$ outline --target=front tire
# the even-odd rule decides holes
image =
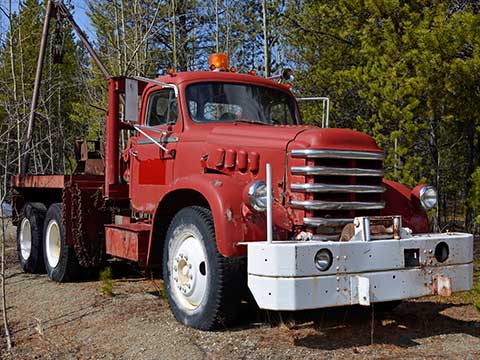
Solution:
[[[211,210],[197,206],[191,206],[183,209],[176,214],[167,231],[163,255],[163,269],[165,288],[170,307],[176,319],[189,326],[202,330],[210,330],[229,325],[235,320],[241,300],[241,293],[237,290],[242,288],[242,275],[241,260],[223,257],[218,251],[216,244],[215,231]]]
[[[46,214],[44,226],[43,246],[44,260],[47,273],[50,279],[57,282],[63,282],[75,280],[79,277],[81,269],[72,246],[68,245],[65,238],[65,231],[62,219],[62,203],[55,203],[50,206]]]
[[[43,229],[46,209],[45,204],[29,202],[23,207],[20,222],[17,228],[17,252],[20,264],[23,270],[28,273],[40,273],[45,271],[43,255],[43,247],[42,243],[43,235]]]

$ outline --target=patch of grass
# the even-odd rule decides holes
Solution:
[[[154,279],[154,277],[153,273],[149,272],[147,274],[149,275],[151,283],[155,289],[156,294],[154,295],[157,295],[162,299],[166,301],[168,301],[167,295],[165,287],[164,282],[160,280],[158,281]]]
[[[472,290],[471,291],[473,299],[473,305],[475,309],[479,312],[480,312],[480,261],[475,259],[474,264],[474,272],[473,277],[474,285]]]
[[[470,292],[472,296],[472,302],[475,309],[480,313],[480,250],[479,252],[480,246],[480,240],[477,233],[474,240],[474,263],[473,284],[473,288]]]
[[[161,298],[166,301],[168,301],[168,300],[165,287],[163,281],[159,281],[161,282],[158,282],[157,290],[160,298]]]
[[[113,279],[113,273],[111,267],[107,267],[102,270],[101,270],[99,275],[99,279],[101,282],[100,292],[105,295],[111,297],[115,296],[113,289],[115,285],[115,281]]]

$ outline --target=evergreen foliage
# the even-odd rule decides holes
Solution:
[[[371,134],[385,150],[387,177],[411,186],[425,181],[438,187],[440,194],[440,205],[435,214],[440,228],[471,227],[475,216],[480,216],[479,168],[480,162],[480,19],[478,2],[465,0],[340,0],[335,2],[322,0],[269,0],[267,4],[267,37],[272,73],[286,66],[296,69],[294,91],[299,94],[328,96],[331,100],[331,126],[357,129]],[[95,0],[86,0],[96,50],[112,75],[139,75],[153,77],[170,68],[181,70],[206,70],[208,54],[217,51],[228,53],[234,66],[241,72],[256,68],[261,75],[264,63],[262,2],[249,0]],[[70,173],[75,167],[71,146],[76,137],[103,138],[106,101],[105,81],[67,26],[60,36],[52,38],[48,47],[34,142],[33,173]],[[9,175],[16,173],[24,139],[46,1],[25,0],[7,22],[8,31],[0,38],[0,154],[4,192]],[[308,123],[320,123],[321,105],[304,106],[304,120]],[[58,47],[63,48],[63,64],[52,63],[52,50]]]
[[[453,8],[450,1],[432,0],[417,1],[379,0],[366,0],[362,1],[342,0],[337,2],[313,1],[291,2],[287,14],[290,57],[301,69],[296,87],[303,93],[326,94],[331,97],[333,108],[331,113],[334,125],[341,127],[348,127],[364,131],[374,136],[387,155],[385,164],[387,177],[411,186],[427,181],[439,189],[441,198],[438,214],[440,223],[445,225],[456,220],[454,216],[447,217],[447,209],[458,199],[464,199],[470,187],[470,177],[480,158],[473,150],[478,144],[479,105],[480,96],[479,65],[480,18],[477,7],[467,4]],[[306,122],[318,122],[318,109],[307,113]],[[467,225],[472,224],[467,215]]]

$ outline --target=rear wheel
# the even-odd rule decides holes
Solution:
[[[81,269],[72,246],[68,245],[65,238],[65,231],[62,220],[62,204],[56,203],[50,206],[46,214],[44,226],[44,235],[43,248],[45,265],[49,278],[57,282],[63,282],[77,279],[80,274]]]
[[[17,228],[17,252],[20,263],[23,270],[28,273],[39,273],[45,270],[43,255],[43,248],[42,244],[44,220],[46,211],[45,205],[41,203],[36,203],[28,202],[23,208],[20,222]]]
[[[224,258],[218,251],[216,244],[214,224],[210,210],[199,206],[192,206],[179,211],[172,221],[167,232],[164,251],[163,268],[165,287],[169,303],[174,316],[181,322],[189,326],[203,330],[211,330],[223,326],[228,326],[235,320],[241,298],[240,292],[235,290],[242,288],[241,277],[242,272],[239,268],[239,259]]]

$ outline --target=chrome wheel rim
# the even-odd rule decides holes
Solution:
[[[25,218],[21,220],[19,237],[20,247],[20,252],[23,259],[24,260],[28,260],[31,254],[32,241],[31,236],[31,226],[30,221],[26,218]]]
[[[58,264],[60,257],[61,246],[61,242],[60,229],[58,224],[56,220],[51,220],[47,226],[46,237],[45,242],[46,240],[46,253],[48,262],[51,268],[55,268]]]
[[[179,234],[177,234],[171,248],[170,275],[170,280],[174,295],[179,305],[188,310],[194,310],[200,306],[204,298],[207,291],[207,280],[208,268],[205,248],[198,235],[191,231],[183,231]]]

